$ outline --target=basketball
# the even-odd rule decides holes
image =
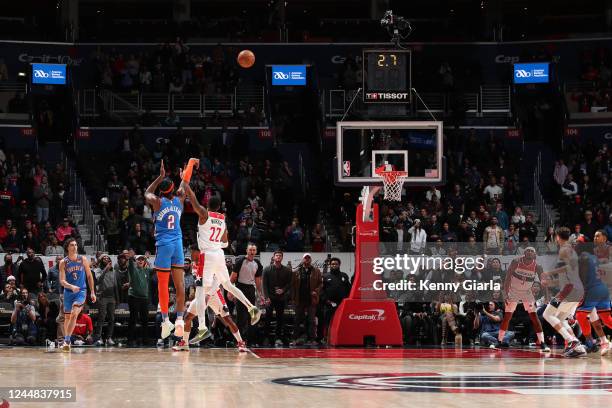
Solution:
[[[237,59],[237,61],[239,65],[243,68],[250,68],[254,65],[255,61],[255,56],[253,52],[249,50],[243,50],[238,54]]]

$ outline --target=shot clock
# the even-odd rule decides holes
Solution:
[[[396,49],[394,50],[363,50],[363,99],[365,103],[392,103],[411,104],[411,54],[410,50],[404,50]]]

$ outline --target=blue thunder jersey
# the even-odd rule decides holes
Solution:
[[[180,220],[183,208],[179,198],[175,196],[172,200],[162,197],[160,209],[154,213],[155,233],[156,245],[164,245],[178,241],[182,241],[182,232],[180,226]]]
[[[86,274],[83,262],[83,257],[78,255],[77,260],[72,260],[67,257],[64,258],[65,272],[66,280],[69,284],[74,285],[78,287],[82,290],[87,290],[86,278]]]
[[[599,260],[595,255],[591,254],[583,254],[582,256],[588,256],[588,266],[585,285],[585,290],[589,291],[600,286],[607,287],[605,283],[601,279],[597,271],[599,264]]]

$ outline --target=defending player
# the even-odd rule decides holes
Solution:
[[[61,347],[62,351],[70,351],[71,336],[75,327],[78,316],[86,300],[87,290],[87,282],[91,290],[90,300],[95,303],[96,299],[94,288],[93,276],[90,269],[89,262],[86,257],[79,255],[77,251],[78,247],[75,238],[68,238],[65,244],[66,251],[68,255],[59,263],[59,275],[60,285],[64,288],[63,301],[65,318],[64,321],[64,341]]]
[[[610,263],[611,253],[611,249],[606,243],[607,237],[604,231],[599,230],[595,233],[594,240],[594,255],[585,251],[581,254],[579,264],[581,278],[585,284],[585,296],[584,300],[577,310],[576,317],[586,340],[585,344],[589,350],[596,351],[596,346],[592,338],[591,323],[599,339],[600,354],[604,355],[608,353],[610,345],[606,337],[601,323],[603,322],[607,327],[612,328],[612,318],[610,315],[611,305],[610,294],[607,285],[602,279],[602,270],[599,265],[604,265]]]
[[[184,190],[184,181],[175,193],[173,180],[166,177],[163,159],[160,166],[160,174],[147,189],[145,193],[145,199],[154,211],[155,236],[156,244],[156,256],[154,266],[158,279],[159,302],[163,321],[161,325],[161,338],[166,339],[175,327],[170,321],[168,315],[169,291],[169,280],[171,272],[177,295],[176,303],[177,318],[175,336],[182,337],[184,330],[183,316],[185,305],[184,276],[184,258],[181,227],[180,222],[185,197]],[[185,179],[189,182],[195,159],[190,159],[185,172]],[[160,192],[159,197],[154,193],[159,186]]]
[[[231,317],[222,291],[220,285],[214,278],[210,285],[198,286],[196,292],[199,288],[201,292],[205,292],[205,301],[207,305],[223,323],[224,325],[228,327],[237,341],[238,349],[241,352],[248,352],[245,341],[242,338],[237,326]],[[189,336],[193,319],[198,316],[198,322],[205,322],[206,316],[197,315],[198,308],[198,303],[202,300],[196,296],[190,304],[185,317],[185,332],[182,339],[173,347],[174,351],[189,351],[189,344],[195,344],[207,337],[201,338],[197,336],[189,342]],[[200,253],[199,249],[192,249],[192,259],[200,259]],[[200,268],[200,264],[192,264],[197,272]],[[198,323],[204,326],[206,324]],[[200,270],[200,276],[202,275]]]
[[[499,343],[502,348],[506,348],[510,346],[503,342],[504,337],[516,307],[520,301],[528,313],[537,337],[537,342],[542,352],[550,352],[550,348],[546,345],[541,324],[536,313],[535,300],[532,291],[533,283],[542,272],[542,267],[536,263],[536,259],[537,255],[534,247],[527,247],[523,256],[513,260],[508,269],[504,285],[504,292],[506,296],[504,317],[500,328],[498,337]]]
[[[204,289],[198,291],[198,287],[207,281],[211,283],[214,277],[219,282],[221,286],[247,307],[251,318],[251,324],[255,325],[261,317],[261,311],[248,300],[241,290],[232,283],[225,262],[225,258],[223,250],[228,245],[227,232],[224,214],[218,212],[221,203],[218,198],[212,197],[208,203],[209,210],[200,205],[194,193],[188,184],[184,182],[183,185],[195,212],[199,215],[197,236],[199,248],[201,252],[198,262],[201,266],[203,276],[196,276],[196,296],[198,300],[198,316],[204,316],[206,306]],[[200,341],[208,336],[207,329],[204,322],[200,322],[199,331],[195,341]]]
[[[560,227],[556,233],[556,240],[559,247],[558,264],[556,269],[541,274],[542,284],[546,286],[559,287],[560,291],[549,303],[544,311],[543,316],[556,331],[563,336],[567,343],[567,347],[564,351],[564,357],[578,357],[586,355],[586,350],[565,321],[568,317],[573,316],[584,295],[584,288],[579,275],[578,264],[578,256],[568,241],[571,233],[568,227]]]

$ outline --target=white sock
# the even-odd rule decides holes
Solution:
[[[242,340],[242,338],[239,330],[234,333],[232,333],[234,337],[235,337],[238,342],[241,342]]]
[[[244,305],[248,308],[246,309],[251,309],[253,306],[250,302],[246,297],[243,292],[229,281],[227,281],[222,283],[223,288],[227,290],[229,292]]]
[[[505,336],[506,331],[500,329],[498,335],[498,341],[501,342],[502,342]]]
[[[566,328],[562,326],[558,331],[563,337],[566,341],[570,342],[574,340],[569,332]]]
[[[545,343],[544,336],[543,332],[540,332],[536,333],[536,334],[538,341],[540,344],[544,344]]]
[[[189,339],[190,332],[186,330],[184,330],[183,337],[182,335],[184,341],[187,343],[188,343]]]
[[[606,337],[604,336],[603,336],[599,338],[600,344],[604,344],[609,342],[608,341]]]
[[[196,305],[196,309],[198,317],[199,325],[199,330],[204,330],[206,327],[206,306],[207,308],[205,296],[206,294],[203,287],[199,286],[196,289],[196,295],[195,293],[197,303]]]

